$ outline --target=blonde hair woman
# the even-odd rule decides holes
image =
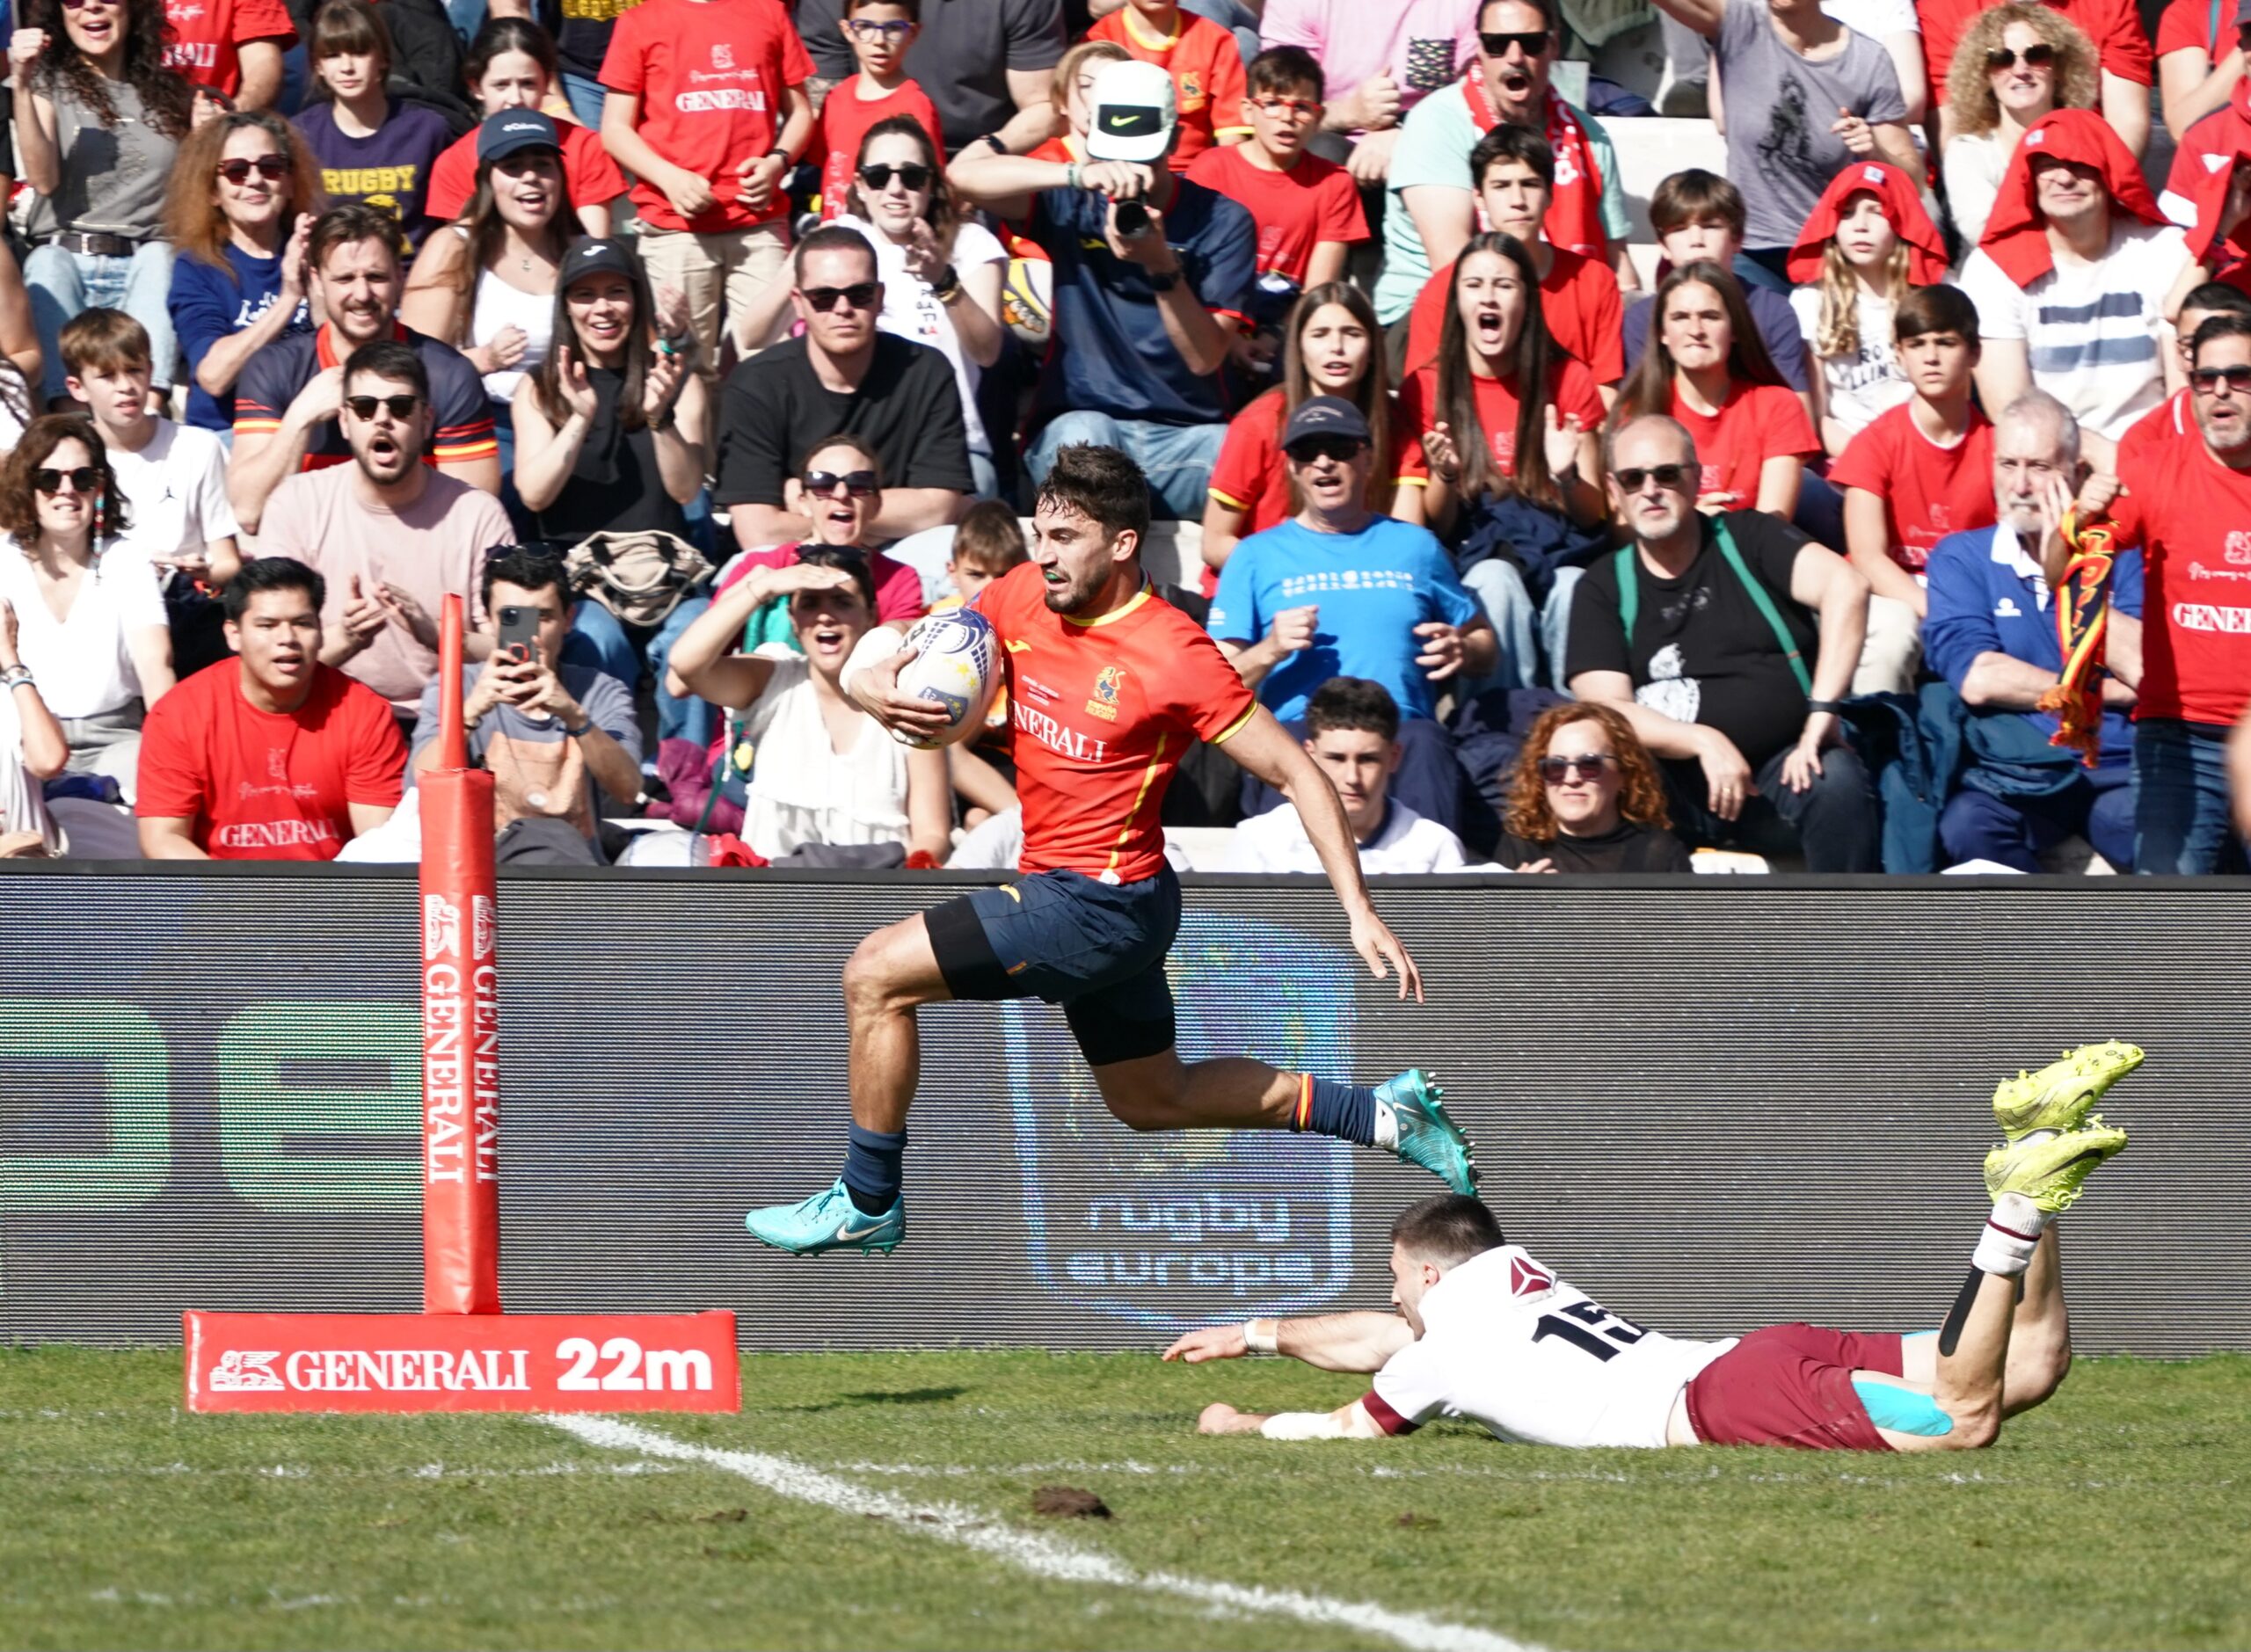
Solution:
[[[1981,237],[2007,164],[2027,128],[2058,108],[2096,108],[2100,85],[2096,49],[2085,33],[2039,0],[2014,0],[1979,13],[1956,49],[1948,79],[1948,101],[1956,130],[1942,153],[1942,171],[1948,200],[1966,253]]]

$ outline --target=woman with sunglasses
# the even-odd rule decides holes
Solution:
[[[306,295],[305,239],[322,202],[315,162],[295,129],[270,112],[234,112],[204,123],[182,146],[165,202],[165,227],[176,253],[167,303],[192,379],[186,423],[216,432],[231,447],[235,384],[251,356],[284,336],[313,327]]]
[[[1708,513],[1755,508],[1789,520],[1796,512],[1803,468],[1822,451],[1803,404],[1775,370],[1732,273],[1710,262],[1696,261],[1672,271],[1660,286],[1650,310],[1650,339],[1641,361],[1622,389],[1614,417],[1618,425],[1645,413],[1669,416],[1688,428],[1702,462],[1696,508]]]
[[[567,101],[557,93],[560,72],[555,44],[543,27],[523,17],[492,18],[479,29],[463,63],[464,79],[483,118],[518,110],[535,110],[553,119],[557,129],[567,195],[579,226],[588,236],[605,238],[611,231],[611,203],[626,192],[624,178],[594,133],[575,120]],[[459,219],[470,203],[477,185],[478,134],[471,132],[447,148],[432,167],[426,204],[430,215],[444,222]]]
[[[945,750],[912,750],[896,740],[845,693],[841,679],[856,644],[878,623],[876,588],[866,563],[848,549],[825,543],[804,547],[804,557],[785,567],[759,566],[717,600],[674,651],[675,669],[694,690],[737,713],[719,743],[729,750],[748,746],[754,753],[747,782],[740,833],[754,852],[771,860],[812,846],[897,844],[912,867],[942,864],[951,847],[951,804]],[[747,624],[770,602],[785,618],[789,651],[739,649]]]
[[[1955,134],[1946,142],[1941,165],[1949,208],[1967,254],[1981,238],[2009,160],[2029,127],[2059,107],[2095,108],[2100,90],[2096,49],[2083,31],[2040,0],[2012,0],[1978,13],[1956,49],[1948,77],[1948,108]]]
[[[1538,873],[1685,873],[1694,871],[1689,850],[1671,830],[1663,782],[1650,755],[1622,714],[1606,706],[1583,702],[1550,707],[1538,717],[1526,739],[1512,774],[1497,861],[1515,871]]]
[[[567,206],[558,130],[554,121],[536,110],[514,110],[487,117],[477,135],[479,160],[475,196],[458,221],[431,236],[415,261],[399,310],[406,326],[455,346],[482,375],[500,440],[503,475],[514,470],[512,404],[526,376],[546,359],[550,346],[557,287],[564,255],[579,228]]]
[[[517,491],[541,541],[574,546],[597,533],[656,532],[688,537],[684,509],[701,491],[707,461],[698,436],[706,423],[703,386],[661,337],[656,305],[639,263],[622,241],[579,242],[565,256],[547,330],[556,346],[523,377],[511,407]],[[593,665],[630,686],[639,682],[645,662],[655,679],[659,739],[688,739],[700,746],[710,738],[709,708],[668,690],[664,666],[674,641],[703,610],[709,598],[691,594],[652,633],[630,630],[598,600],[580,601],[566,659]]]
[[[997,497],[998,479],[992,441],[978,410],[978,388],[983,371],[998,360],[1005,337],[1002,317],[1002,295],[1009,256],[994,236],[979,222],[960,214],[929,135],[914,116],[893,116],[872,125],[862,141],[840,225],[861,231],[875,249],[885,295],[878,328],[939,350],[952,366],[961,401],[977,499]]]
[[[1282,383],[1256,397],[1231,421],[1212,477],[1201,535],[1206,591],[1238,542],[1289,519],[1297,508],[1280,447],[1283,430],[1299,405],[1315,396],[1334,396],[1352,402],[1368,424],[1374,453],[1391,454],[1392,397],[1380,327],[1366,298],[1348,282],[1315,285],[1299,298],[1284,329]],[[1370,477],[1368,507],[1380,513],[1390,513],[1394,499],[1393,465],[1380,463]]]
[[[839,435],[820,440],[807,452],[804,464],[783,484],[784,510],[813,523],[813,536],[799,543],[743,553],[734,559],[716,586],[714,602],[756,568],[778,569],[794,565],[804,550],[818,546],[864,557],[870,571],[878,622],[909,622],[926,611],[921,577],[913,566],[868,548],[884,503],[880,460],[871,448],[855,436]],[[751,644],[783,638],[769,615],[766,635],[750,638]]]
[[[102,441],[86,421],[72,414],[35,418],[0,470],[0,530],[11,537],[0,553],[0,596],[16,613],[21,660],[37,681],[41,697],[63,726],[72,773],[103,775],[115,781],[127,801],[135,795],[140,731],[145,710],[170,691],[175,680],[165,607],[151,565],[119,547],[116,536],[129,525]]]
[[[193,84],[163,62],[167,26],[163,0],[30,0],[10,41],[9,62],[17,90],[14,129],[20,177],[37,193],[29,229],[35,245],[22,271],[43,353],[45,397],[52,405],[66,396],[57,338],[63,324],[87,307],[123,309],[148,330],[154,346],[159,392],[167,387],[178,347],[166,303],[174,253],[162,236],[165,186],[193,121],[217,105],[200,102]]]

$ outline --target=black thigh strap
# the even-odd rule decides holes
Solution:
[[[933,952],[951,996],[956,1001],[1001,1001],[1021,996],[995,953],[970,899],[963,896],[925,912],[925,921]]]

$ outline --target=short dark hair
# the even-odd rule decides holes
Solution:
[[[1143,471],[1129,456],[1115,448],[1083,443],[1066,445],[1058,450],[1053,465],[1037,493],[1037,502],[1067,508],[1087,516],[1112,537],[1130,528],[1140,540],[1146,540],[1150,515],[1148,484]]]
[[[2200,309],[2214,314],[2251,315],[2251,295],[2225,282],[2212,281],[2201,284],[2192,289],[2182,301],[2180,310]]]
[[[1933,333],[1956,332],[1975,346],[1980,338],[1980,320],[1974,301],[1960,287],[1944,282],[1924,287],[1911,287],[1897,304],[1894,320],[1894,340],[1903,341]]]
[[[2200,359],[2203,349],[2211,343],[2229,338],[2251,339],[2251,316],[2223,313],[2211,316],[2199,324],[2191,339],[2191,363]]]
[[[877,608],[877,593],[869,555],[865,550],[854,547],[842,547],[805,543],[798,549],[797,561],[799,565],[842,570],[850,575],[871,615]]]
[[[1305,711],[1308,738],[1330,730],[1374,732],[1390,742],[1397,739],[1401,715],[1395,700],[1380,682],[1341,675],[1325,681],[1311,694]]]
[[[1473,190],[1481,190],[1489,167],[1504,160],[1529,166],[1551,191],[1555,187],[1556,169],[1553,149],[1542,134],[1533,128],[1501,122],[1481,138],[1468,157]]]
[[[880,265],[872,244],[863,234],[849,227],[830,222],[811,231],[798,244],[792,258],[791,268],[793,280],[801,284],[805,260],[814,253],[828,251],[856,251],[865,256],[873,272],[880,278]]]
[[[308,267],[317,273],[324,266],[327,254],[337,247],[368,240],[379,240],[390,250],[395,261],[403,266],[405,261],[405,243],[399,222],[389,213],[358,200],[330,208],[317,218],[308,236],[306,255]]]
[[[1029,560],[1029,552],[1021,524],[1013,509],[1006,501],[991,499],[972,505],[957,525],[951,549],[951,558],[983,572],[996,575]]]
[[[268,556],[243,560],[235,577],[223,587],[220,597],[226,619],[239,622],[256,593],[273,591],[295,590],[306,593],[316,613],[325,606],[326,585],[322,574],[295,558],[281,556]]]
[[[921,18],[920,0],[848,0],[843,11],[848,18],[865,5],[880,4],[894,5],[907,13],[909,20],[919,24]]]
[[[1483,32],[1484,14],[1497,4],[1519,4],[1541,12],[1550,36],[1559,36],[1563,25],[1558,0],[1480,0],[1475,17],[1475,25],[1480,32]],[[1561,40],[1554,40],[1550,44],[1560,48]]]
[[[1390,1232],[1393,1242],[1416,1257],[1449,1269],[1508,1242],[1496,1218],[1484,1204],[1474,1197],[1448,1193],[1431,1196],[1409,1207],[1395,1219]]]
[[[531,593],[555,588],[566,608],[575,599],[562,555],[544,545],[499,545],[488,550],[482,568],[480,586],[483,606],[491,610],[496,585],[504,582]]]
[[[1712,217],[1723,221],[1739,241],[1747,232],[1747,207],[1739,189],[1726,178],[1702,168],[1690,168],[1664,178],[1650,197],[1649,210],[1653,232],[1660,237],[1686,224]]]
[[[1247,68],[1246,90],[1251,97],[1310,89],[1316,101],[1326,101],[1325,76],[1318,60],[1304,47],[1287,45],[1266,47],[1257,55]]]
[[[359,347],[345,360],[343,380],[347,394],[354,379],[365,375],[410,384],[417,395],[427,403],[431,394],[427,370],[413,346],[396,338],[379,338]]]

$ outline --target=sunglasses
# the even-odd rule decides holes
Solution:
[[[358,418],[364,421],[373,420],[379,408],[386,409],[394,419],[404,421],[412,418],[423,399],[419,396],[409,393],[385,397],[355,396],[344,397],[344,404]]]
[[[859,282],[842,287],[799,288],[798,295],[817,312],[825,314],[834,311],[841,302],[856,311],[873,309],[880,288],[879,282]]]
[[[122,4],[122,0],[61,0],[64,11],[75,11],[92,7],[106,10],[118,9]]]
[[[230,183],[239,186],[248,181],[253,171],[266,181],[277,181],[288,176],[293,169],[291,160],[284,155],[266,155],[251,160],[237,157],[220,162],[216,169],[218,174]]]
[[[2222,368],[2192,369],[2189,376],[2196,392],[2204,395],[2215,394],[2224,382],[2231,394],[2241,395],[2251,394],[2251,366],[2232,366]]]
[[[856,37],[863,40],[881,40],[895,43],[904,41],[915,26],[914,23],[903,20],[878,21],[874,20],[852,20],[848,25]]]
[[[841,484],[854,498],[874,497],[879,491],[877,475],[871,470],[859,469],[843,473],[818,470],[808,471],[804,477],[804,484],[808,491],[817,496],[832,495]]]
[[[1318,119],[1323,112],[1324,106],[1319,102],[1298,98],[1263,98],[1253,100],[1253,106],[1270,118],[1275,119],[1288,118],[1301,120]]]
[[[1538,768],[1544,781],[1550,784],[1560,784],[1575,775],[1588,780],[1599,780],[1606,768],[1617,765],[1620,760],[1612,753],[1596,753],[1575,757],[1547,756],[1539,760]]]
[[[1337,436],[1305,438],[1291,445],[1286,451],[1291,461],[1300,464],[1308,464],[1324,459],[1348,464],[1367,448],[1368,444],[1359,440]]]
[[[934,175],[932,168],[920,164],[872,164],[860,167],[859,177],[863,183],[876,190],[886,190],[895,177],[908,191],[920,191],[930,186]]]
[[[2028,68],[2052,67],[2058,53],[2054,45],[2043,42],[2029,46],[2020,54],[2007,47],[1992,48],[1985,55],[1989,73],[2013,69],[2020,60]]]
[[[1487,56],[1497,58],[1505,55],[1511,45],[1519,47],[1526,56],[1537,56],[1547,47],[1550,38],[1549,32],[1543,30],[1526,33],[1479,33],[1477,38]]]
[[[1663,488],[1674,489],[1681,486],[1687,476],[1689,467],[1677,463],[1667,463],[1647,468],[1633,467],[1615,470],[1613,474],[1621,489],[1628,493],[1639,492],[1648,480],[1654,479]]]
[[[44,466],[33,470],[33,481],[38,492],[50,495],[62,492],[66,479],[74,493],[90,494],[95,491],[101,479],[101,473],[94,467],[82,466],[65,470]]]

